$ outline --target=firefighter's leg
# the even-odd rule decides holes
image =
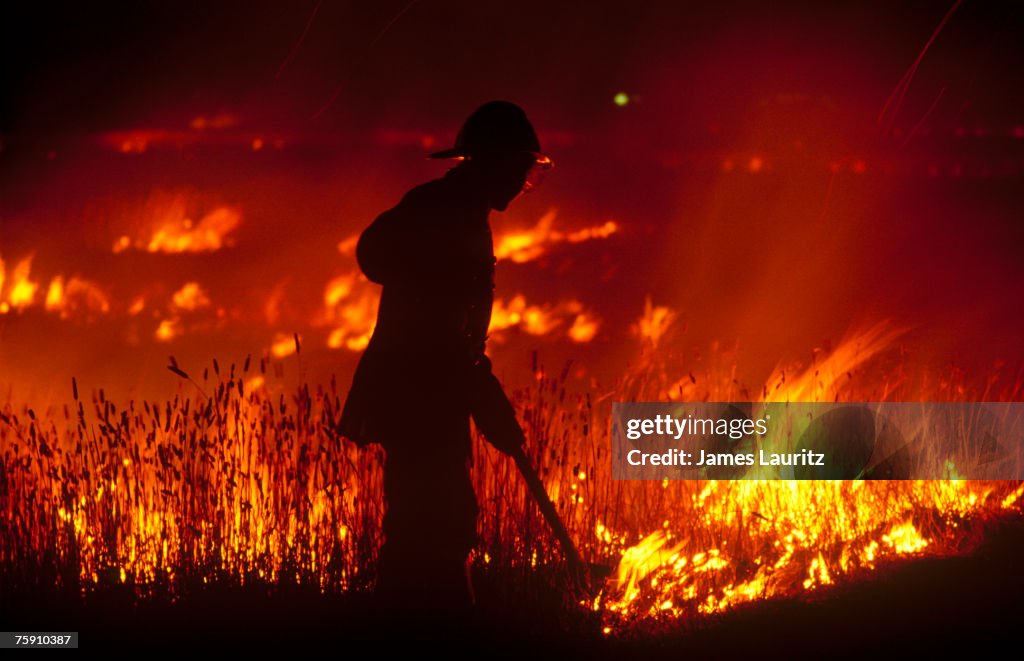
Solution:
[[[418,602],[433,608],[469,608],[470,594],[466,579],[465,561],[475,542],[477,506],[468,470],[470,442],[467,417],[446,416],[437,414],[420,431],[420,437],[413,442],[388,451],[385,466],[385,491],[387,507],[384,523],[385,540],[378,567],[378,594],[397,605],[416,607]]]

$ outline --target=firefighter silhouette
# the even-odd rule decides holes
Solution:
[[[459,160],[443,177],[413,188],[392,208],[380,214],[359,238],[355,256],[368,279],[383,286],[375,330],[356,369],[339,425],[340,433],[360,445],[379,443],[385,450],[384,487],[387,505],[383,528],[385,539],[379,559],[377,594],[395,605],[466,609],[473,599],[466,558],[475,545],[478,507],[470,478],[471,449],[470,416],[494,446],[507,453],[523,443],[523,433],[484,353],[493,300],[495,260],[488,217],[491,210],[503,211],[520,194],[533,188],[552,161],[542,153],[535,131],[521,108],[503,100],[483,104],[465,121],[452,148],[430,155],[434,158]]]

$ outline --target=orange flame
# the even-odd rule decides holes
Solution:
[[[9,276],[5,271],[5,263],[0,258],[0,314],[7,313],[12,310],[22,310],[34,305],[41,305],[46,311],[56,313],[62,318],[66,319],[76,314],[107,313],[110,309],[110,304],[107,296],[97,284],[78,276],[73,276],[65,282],[63,274],[52,277],[41,300],[37,296],[41,285],[31,279],[31,265],[33,257],[29,256],[21,260],[12,270]]]
[[[155,331],[155,336],[158,341],[164,342],[168,342],[181,335],[183,331],[181,320],[176,317],[162,320]]]
[[[218,206],[207,212],[196,222],[187,210],[186,196],[179,194],[166,199],[160,195],[154,205],[152,231],[146,236],[140,236],[134,240],[128,235],[119,236],[112,246],[113,253],[121,253],[131,248],[156,253],[214,252],[232,244],[231,234],[240,226],[242,219],[241,213],[236,207]]]
[[[334,349],[344,348],[353,351],[360,351],[367,346],[375,326],[378,301],[377,295],[366,279],[358,273],[354,272],[333,278],[326,284],[323,299],[324,303],[323,310],[317,324],[333,327],[328,336],[327,347]]]
[[[600,225],[572,231],[564,231],[553,229],[556,211],[552,210],[542,216],[534,227],[525,230],[505,232],[497,238],[494,253],[496,258],[500,260],[508,259],[516,263],[522,263],[534,260],[546,253],[552,245],[563,243],[578,243],[596,239],[605,239],[619,231],[618,224],[610,220]]]
[[[28,256],[17,263],[8,277],[4,273],[4,262],[0,259],[0,312],[6,312],[11,309],[19,310],[32,305],[39,285],[30,280],[32,256]],[[3,295],[3,286],[6,282],[6,296]]]
[[[676,527],[667,518],[662,526],[623,551],[614,582],[601,605],[609,616],[608,631],[618,622],[718,612],[751,600],[795,594],[834,583],[837,577],[871,569],[885,559],[922,553],[955,531],[957,519],[1015,507],[1024,485],[1007,495],[1005,485],[952,479],[943,481],[772,481],[758,480],[661,483],[661,490],[677,489],[697,519]],[[776,368],[763,390],[764,401],[828,401],[858,397],[851,389],[852,374],[890,346],[901,333],[882,323],[851,334],[807,368]],[[701,401],[698,381],[692,374],[668,390],[685,401]],[[597,531],[607,544],[625,539],[605,529]],[[702,385],[706,392],[721,392],[712,373]],[[936,528],[935,521],[953,522],[950,528]],[[729,536],[741,527],[744,531],[742,540]],[[649,303],[646,318],[658,317]],[[727,392],[719,401],[735,399]]]
[[[283,358],[297,353],[297,342],[294,335],[282,333],[276,333],[270,348],[270,354],[277,358]]]
[[[677,313],[667,306],[654,306],[649,295],[645,300],[644,311],[640,319],[631,328],[632,332],[644,340],[649,341],[655,348],[677,318]]]
[[[700,504],[702,527],[722,526],[723,531],[744,524],[748,538],[742,542],[755,550],[752,566],[738,567],[738,549],[667,529],[654,532],[623,552],[616,576],[603,605],[614,621],[719,612],[744,602],[812,590],[835,582],[836,577],[873,568],[884,559],[919,554],[932,544],[913,520],[918,508],[937,508],[936,516],[953,520],[990,508],[993,485],[959,481],[919,481],[899,483],[899,497],[893,495],[893,486],[876,483],[829,481],[780,482],[756,481],[730,482],[693,483],[700,489],[692,494]],[[996,509],[1009,509],[1004,500]]]
[[[798,376],[787,375],[787,369],[780,366],[773,371],[762,392],[765,402],[807,402],[832,401],[837,398],[844,381],[849,374],[887,348],[901,335],[902,331],[893,329],[884,321],[872,327],[847,335],[836,349],[830,353],[819,363],[813,364]],[[795,371],[790,367],[789,372]]]
[[[294,581],[347,589],[375,558],[383,509],[379,453],[338,441],[322,422],[337,412],[338,390],[302,390],[294,400],[272,397],[262,372],[250,375],[248,359],[242,371],[214,369],[217,383],[205,383],[203,400],[178,397],[154,407],[130,405],[137,415],[121,415],[111,400],[93,396],[92,414],[102,425],[74,416],[51,422],[54,412],[17,414],[9,402],[1,412],[0,452],[23,453],[34,460],[11,462],[0,514],[8,518],[31,503],[37,512],[14,549],[72,569],[85,581],[126,583],[141,591],[160,585],[173,592],[183,571],[205,577],[226,574],[238,580]],[[718,612],[752,600],[800,595],[877,568],[889,560],[923,553],[960,553],[978,521],[1020,508],[1024,485],[960,480],[870,482],[703,481],[613,481],[606,457],[611,401],[629,399],[621,389],[596,398],[582,392],[576,407],[557,382],[546,381],[515,399],[529,425],[529,449],[556,506],[586,559],[620,559],[614,578],[590,606],[601,611],[606,634],[628,625]],[[558,553],[542,535],[524,536],[522,530],[543,526],[527,489],[478,437],[475,447],[473,479],[482,506],[505,508],[480,517],[481,541],[477,556],[491,567],[554,564]],[[885,343],[886,332],[853,335],[820,363],[862,367],[863,361],[844,358],[856,347]],[[325,302],[344,303],[363,285],[341,280],[325,290]],[[281,354],[294,352],[296,339],[281,332],[274,341]],[[621,384],[657,376],[648,364]],[[615,531],[601,522],[614,518]],[[201,444],[208,452],[188,451]]]
[[[496,299],[493,305],[489,334],[500,340],[502,331],[512,328],[518,328],[530,335],[545,336],[567,326],[565,333],[573,342],[583,343],[591,341],[596,334],[601,322],[593,313],[585,311],[583,304],[575,300],[568,300],[552,305],[529,305],[523,295],[519,294],[507,302],[500,298]]]
[[[209,297],[199,284],[193,281],[187,283],[174,293],[172,297],[172,305],[180,310],[191,311],[209,306],[211,302]]]
[[[45,309],[52,312],[57,312],[61,317],[66,319],[75,314],[92,312],[105,314],[110,311],[110,304],[106,295],[100,287],[92,282],[77,276],[71,277],[65,284],[63,276],[58,275],[52,279],[48,288],[45,303]]]
[[[589,342],[596,336],[601,324],[600,320],[590,313],[582,313],[577,316],[572,325],[567,332],[568,336],[575,342],[580,343],[585,343]]]

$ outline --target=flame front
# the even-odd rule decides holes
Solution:
[[[714,613],[753,600],[797,595],[873,569],[886,560],[927,552],[933,545],[947,554],[962,538],[962,529],[973,519],[1004,507],[1002,500],[1022,491],[1007,484],[954,481],[861,482],[837,481],[754,481],[706,482],[682,487],[692,521],[677,522],[655,531],[624,551],[616,576],[601,606],[608,612],[609,624]]]

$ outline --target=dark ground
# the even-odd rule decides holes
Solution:
[[[133,606],[129,593],[107,592],[83,605],[60,600],[54,595],[4,595],[0,624],[1,630],[78,630],[81,649],[138,650],[199,650],[242,648],[249,650],[403,651],[437,652],[444,649],[501,658],[526,655],[634,658],[727,657],[754,654],[764,657],[820,657],[940,653],[963,647],[984,653],[1002,645],[1010,650],[1020,640],[1022,619],[1024,520],[998,523],[974,552],[964,557],[915,559],[891,565],[862,580],[816,592],[812,599],[763,602],[669,632],[626,639],[604,638],[597,621],[560,622],[557,607],[503,594],[470,620],[376,611],[368,600],[292,590],[269,595],[261,588],[210,589],[174,604],[151,602]],[[482,601],[489,599],[487,581],[477,581]]]

